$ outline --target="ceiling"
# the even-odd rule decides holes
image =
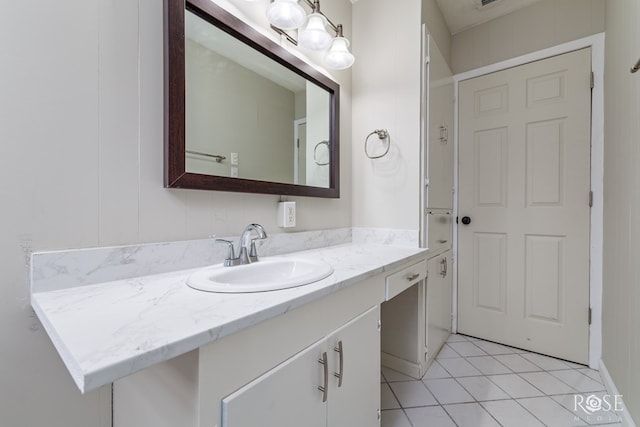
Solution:
[[[443,14],[451,34],[456,34],[469,28],[489,21],[500,16],[508,14],[517,10],[528,6],[541,0],[498,0],[485,6],[481,6],[481,0],[436,0]]]

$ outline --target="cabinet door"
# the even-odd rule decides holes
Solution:
[[[326,347],[324,339],[294,356],[222,400],[222,427],[254,427],[259,426],[272,427],[325,427],[327,423],[327,402],[323,402],[323,393],[317,388],[324,383],[324,367],[320,362]]]
[[[429,359],[433,359],[437,354],[448,337],[451,329],[451,274],[450,270],[451,264],[451,251],[428,260],[429,275],[427,282],[427,290],[426,294],[427,302],[427,340],[429,351]]]
[[[454,88],[452,74],[436,44],[430,38],[429,89],[429,109],[428,156],[427,175],[429,180],[427,207],[432,208],[453,209],[453,157]]]
[[[445,249],[450,249],[452,246],[452,233],[453,229],[452,216],[452,211],[447,209],[435,209],[429,208],[427,211],[427,217],[428,249],[435,251],[439,251]]]
[[[454,159],[453,152],[452,122],[450,122],[444,118],[439,118],[437,112],[430,117],[430,130],[428,154],[428,177],[429,181],[428,194],[428,206],[432,208],[453,209],[453,163]],[[438,109],[445,108],[453,108],[452,102],[446,103],[442,102],[437,104],[434,108]],[[431,97],[441,95],[436,91],[432,90]],[[448,132],[450,136],[445,136]]]
[[[330,377],[331,381],[329,397],[328,427],[334,427],[374,426],[379,424],[378,413],[380,401],[380,334],[378,323],[380,316],[380,307],[374,307],[332,334],[327,338],[328,350],[331,354],[330,361]]]

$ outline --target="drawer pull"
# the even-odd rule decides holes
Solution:
[[[446,277],[448,269],[447,257],[446,259],[446,257],[441,260],[441,271],[440,273],[443,278]]]
[[[441,239],[437,241],[438,243],[443,244],[447,243],[448,241],[449,240],[445,240]]]
[[[420,276],[420,273],[408,273],[405,277],[406,280],[408,281],[412,281],[416,279]]]
[[[334,376],[338,379],[338,387],[342,387],[343,377],[344,368],[343,345],[341,339],[338,343],[337,347],[334,347],[334,351],[338,353],[339,355],[339,372],[337,373],[334,372]]]
[[[324,366],[323,367],[323,371],[324,385],[322,386],[318,386],[318,390],[322,392],[323,394],[323,398],[322,402],[326,402],[327,401],[328,389],[328,366],[327,353],[323,352],[322,358],[318,360],[318,364],[319,363]]]

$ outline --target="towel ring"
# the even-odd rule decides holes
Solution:
[[[316,145],[314,148],[314,161],[317,165],[321,166],[328,165],[330,164],[330,160],[325,163],[319,163],[316,156],[317,148],[321,145],[326,145],[328,150],[329,148],[330,150],[330,145],[329,141],[324,140],[316,144]]]
[[[373,131],[366,136],[364,149],[366,156],[370,159],[377,159],[383,157],[388,154],[390,147],[391,139],[390,141],[390,136],[389,132],[385,129],[379,129]],[[387,143],[386,150],[382,154],[375,156],[370,155],[368,149],[368,142],[370,137],[375,134],[377,134],[378,138],[381,140],[387,139]]]

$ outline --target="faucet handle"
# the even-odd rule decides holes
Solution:
[[[226,258],[224,261],[224,266],[230,266],[237,265],[237,264],[239,260],[240,259],[236,258],[234,249],[233,242],[223,239],[215,239],[215,243],[222,243],[227,244],[228,248],[228,250]]]
[[[255,262],[259,261],[257,253],[256,244],[256,240],[260,240],[263,238],[258,237],[251,239],[249,258],[251,262]]]

